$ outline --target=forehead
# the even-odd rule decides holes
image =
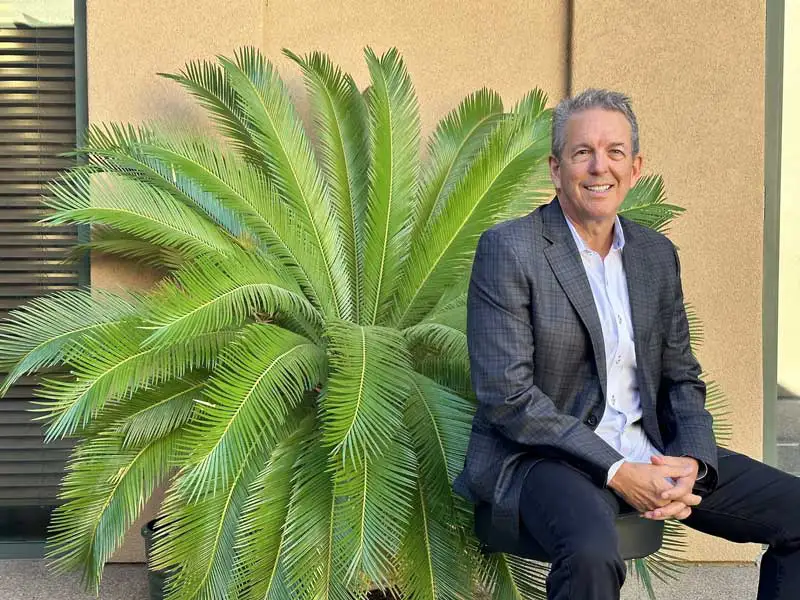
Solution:
[[[630,124],[624,114],[619,112],[600,108],[594,108],[577,112],[570,116],[566,124],[566,142],[567,146],[579,144],[610,144],[621,143],[630,146],[632,139],[632,133]]]

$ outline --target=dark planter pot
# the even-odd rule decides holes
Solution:
[[[382,591],[380,590],[373,590],[367,593],[368,600],[398,600],[399,596],[394,595],[391,590]]]
[[[163,600],[164,596],[164,587],[168,572],[156,570],[149,568],[150,563],[151,551],[155,530],[156,520],[151,520],[142,527],[141,531],[145,544],[145,554],[148,566],[148,585],[150,600]],[[368,600],[397,600],[398,596],[393,595],[390,590],[384,591],[376,590],[368,592],[367,596]]]
[[[148,587],[151,600],[163,600],[164,596],[164,586],[167,575],[166,571],[154,570],[149,567],[152,547],[156,522],[155,520],[151,520],[142,527],[141,532],[144,539],[145,547],[145,554],[148,566]]]

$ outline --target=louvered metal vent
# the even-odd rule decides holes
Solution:
[[[74,27],[0,27],[0,318],[4,318],[10,310],[34,297],[76,287],[79,282],[79,267],[75,264],[64,264],[64,259],[78,238],[75,227],[45,227],[36,223],[45,213],[40,199],[46,182],[72,163],[71,159],[61,158],[57,154],[73,149],[76,141]],[[36,382],[31,377],[17,384],[0,403],[0,507],[34,507],[54,504],[68,446],[64,443],[44,445],[41,425],[31,421],[30,409]]]

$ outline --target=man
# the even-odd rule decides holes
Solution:
[[[549,599],[618,599],[626,568],[618,555],[615,519],[620,512],[636,510],[647,519],[681,519],[692,528],[737,542],[756,542],[770,545],[762,560],[758,599],[800,599],[800,480],[715,444],[699,366],[691,352],[677,252],[668,238],[616,215],[620,205],[642,171],[637,122],[627,96],[604,90],[588,90],[555,108],[550,168],[557,199],[525,217],[494,226],[481,237],[475,257],[468,299],[468,340],[474,390],[479,400],[464,471],[456,482],[456,489],[474,502],[490,503],[493,527],[512,541],[523,527],[546,551],[553,566],[548,581]]]

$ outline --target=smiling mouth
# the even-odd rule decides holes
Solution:
[[[606,185],[593,185],[583,186],[587,189],[592,192],[605,192],[611,189],[612,185],[608,184],[604,184]]]

